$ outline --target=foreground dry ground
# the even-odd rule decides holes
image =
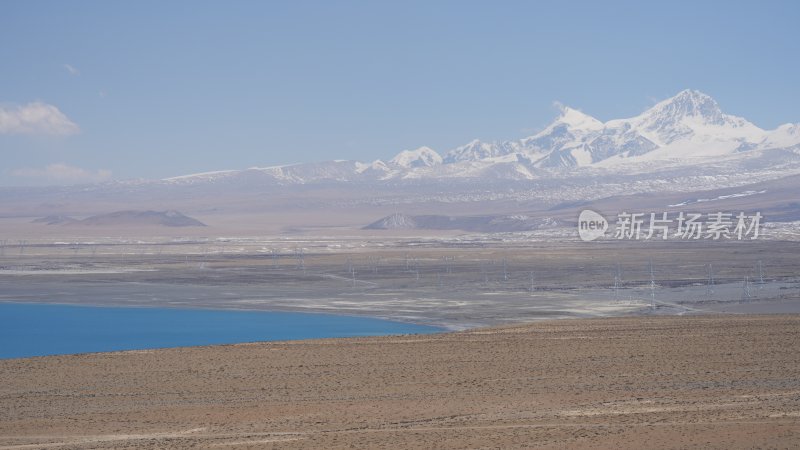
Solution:
[[[800,445],[800,315],[761,316],[647,317],[556,321],[451,334],[289,342],[51,357],[0,361],[0,448],[158,448],[171,447],[382,448],[547,447],[626,448],[745,447],[791,448]]]

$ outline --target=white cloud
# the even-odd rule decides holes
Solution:
[[[0,134],[22,134],[45,135],[69,135],[79,133],[81,129],[55,106],[39,102],[33,102],[25,105],[0,105]]]
[[[76,76],[80,74],[80,71],[76,68],[73,66],[69,64],[64,64],[63,67],[68,71],[70,75]]]
[[[109,170],[101,169],[93,171],[73,166],[63,163],[55,163],[42,168],[24,168],[11,171],[11,175],[16,177],[29,179],[32,181],[61,184],[68,184],[91,183],[111,180],[112,172]]]

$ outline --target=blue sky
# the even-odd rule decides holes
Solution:
[[[727,113],[743,116],[765,129],[800,120],[800,2],[727,2],[472,2],[468,1],[340,2],[277,1],[265,2],[68,2],[6,1],[0,4],[0,179],[2,185],[61,183],[133,178],[158,178],[204,171],[333,159],[386,160],[401,150],[427,145],[443,153],[474,138],[492,140],[520,138],[541,129],[557,115],[554,101],[575,107],[602,120],[636,115],[655,102],[690,87],[712,95]]]

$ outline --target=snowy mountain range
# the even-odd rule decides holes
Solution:
[[[591,173],[605,175],[654,172],[685,167],[715,175],[722,173],[740,173],[749,168],[770,169],[785,175],[800,171],[800,124],[785,124],[774,130],[763,130],[743,118],[725,114],[713,98],[696,90],[684,90],[673,97],[658,103],[637,117],[603,122],[571,107],[562,107],[560,116],[542,131],[522,139],[492,143],[475,140],[441,155],[429,147],[403,151],[388,161],[377,160],[370,163],[343,160],[197,174],[170,178],[162,181],[171,184],[185,184],[253,181],[281,184],[299,184],[336,181],[424,180],[455,179],[531,180],[545,178],[560,178]]]

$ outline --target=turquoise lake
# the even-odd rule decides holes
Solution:
[[[0,359],[63,354],[224,344],[249,342],[321,338],[433,333],[444,330],[440,328],[371,318],[322,314],[281,312],[116,307],[97,307],[45,304],[0,303]]]

